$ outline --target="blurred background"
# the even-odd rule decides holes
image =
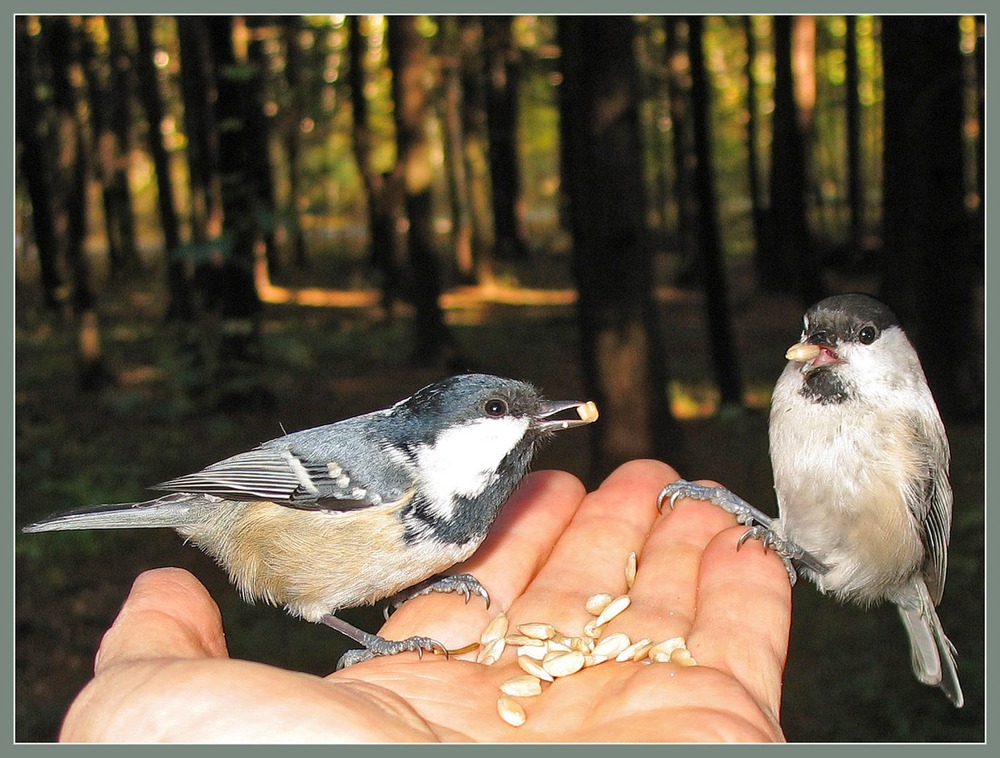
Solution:
[[[531,380],[551,397],[595,399],[602,422],[552,440],[535,467],[568,469],[594,488],[615,465],[635,457],[661,457],[689,478],[715,478],[766,511],[775,512],[767,450],[769,394],[808,305],[830,293],[865,290],[894,307],[919,351],[952,441],[955,506],[947,590],[939,613],[958,655],[967,705],[960,711],[912,677],[907,644],[894,608],[846,608],[802,582],[797,585],[781,722],[790,741],[982,741],[984,737],[984,139],[984,22],[973,16],[484,16],[16,16],[16,627],[15,738],[51,742],[70,701],[91,676],[94,651],[138,572],[154,566],[184,565],[206,583],[220,604],[232,655],[326,675],[345,647],[332,631],[289,618],[279,609],[244,605],[212,562],[165,530],[21,535],[18,527],[58,509],[143,499],[145,486],[189,472],[281,434],[383,407],[452,372],[479,370]],[[378,608],[347,612],[352,623],[378,628]]]

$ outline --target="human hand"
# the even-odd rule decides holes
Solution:
[[[778,717],[790,618],[790,586],[781,561],[752,543],[737,552],[737,540],[744,530],[731,516],[710,504],[684,500],[658,514],[655,503],[662,486],[678,477],[667,465],[652,461],[634,461],[617,468],[597,490],[587,495],[579,481],[562,471],[530,473],[505,507],[486,542],[472,558],[452,571],[471,571],[490,591],[492,607],[451,594],[434,593],[410,600],[392,615],[380,633],[390,639],[425,634],[455,649],[477,640],[487,623],[503,608],[514,624],[545,621],[567,634],[579,634],[589,616],[583,602],[595,592],[624,593],[623,565],[630,550],[637,552],[639,569],[628,609],[608,624],[605,634],[621,630],[633,639],[684,636],[697,665],[606,662],[544,685],[541,696],[518,699],[527,712],[527,723],[516,728],[499,719],[496,708],[500,682],[521,672],[511,647],[492,667],[475,663],[475,653],[449,657],[408,653],[379,658],[321,677],[228,657],[218,609],[203,586],[185,570],[161,569],[141,574],[97,653],[95,676],[70,707],[59,739],[65,742],[422,742],[426,741],[671,742],[775,741],[783,739]]]

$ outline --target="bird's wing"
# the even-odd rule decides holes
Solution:
[[[211,465],[200,471],[156,485],[153,489],[215,495],[227,499],[261,499],[296,508],[322,510],[345,510],[377,505],[397,499],[405,493],[401,491],[389,492],[360,480],[348,469],[335,461],[317,459],[292,447],[265,444],[250,451],[236,455]]]
[[[936,414],[934,419],[923,419],[923,426],[928,427],[924,436],[926,447],[925,459],[929,462],[923,493],[925,514],[923,520],[926,551],[923,569],[923,575],[931,598],[936,606],[942,598],[946,578],[947,556],[951,524],[953,495],[948,476],[949,454],[944,428]]]

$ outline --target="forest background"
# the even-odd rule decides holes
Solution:
[[[639,456],[661,457],[690,478],[713,478],[773,513],[765,424],[770,392],[807,305],[827,294],[861,289],[892,304],[918,348],[952,440],[956,504],[942,621],[956,645],[967,704],[960,712],[911,677],[906,641],[893,608],[846,608],[799,583],[781,722],[793,741],[982,741],[984,734],[984,371],[984,18],[969,16],[176,16],[16,16],[15,525],[67,507],[139,499],[146,485],[185,473],[280,434],[382,407],[448,372],[482,370],[532,380],[552,397],[595,398],[602,421],[572,439],[556,439],[537,464],[572,471],[593,487],[616,464]],[[206,582],[222,607],[231,654],[324,675],[342,652],[342,639],[271,608],[245,606],[211,562],[168,531],[15,536],[15,736],[18,741],[52,741],[71,698],[89,678],[96,646],[137,572],[156,565],[184,565]],[[380,610],[361,609],[348,619],[375,629]]]

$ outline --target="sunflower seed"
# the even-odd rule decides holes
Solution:
[[[603,663],[609,660],[609,657],[604,655],[591,654],[589,655],[585,655],[585,659],[584,666],[589,667]]]
[[[507,633],[509,623],[508,618],[504,612],[500,611],[497,615],[487,626],[482,633],[480,641],[483,646],[485,646],[496,640],[504,637]]]
[[[535,676],[527,674],[512,677],[501,684],[500,688],[503,693],[510,696],[530,697],[540,695],[542,690],[540,680]]]
[[[552,676],[557,677],[567,676],[577,672],[584,666],[585,658],[584,654],[578,651],[563,652],[547,659],[543,659],[542,665]]]
[[[576,636],[578,637],[571,637],[566,639],[565,644],[567,644],[571,650],[578,650],[586,655],[592,653],[595,644],[593,639],[586,637]]]
[[[610,657],[615,657],[622,651],[631,645],[631,640],[627,634],[623,633],[615,633],[600,639],[597,643],[592,654]]]
[[[536,646],[532,645],[517,646],[517,653],[518,659],[526,657],[536,661],[541,661],[549,651],[547,647],[543,645]]]
[[[554,677],[548,672],[544,668],[538,661],[528,656],[519,656],[517,660],[519,665],[526,673],[543,680],[550,682],[554,681]]]
[[[477,662],[486,665],[491,665],[497,662],[505,649],[505,642],[504,638],[499,638],[484,646],[480,651],[477,657]]]
[[[585,636],[595,639],[599,638],[604,628],[596,624],[596,619],[592,619],[584,625],[583,632]]]
[[[631,601],[629,595],[621,595],[610,602],[600,614],[595,621],[596,625],[603,626],[620,614],[629,606]]]
[[[508,644],[522,646],[545,646],[546,641],[537,639],[521,634],[508,634],[505,639]]]
[[[648,652],[648,657],[656,662],[669,662],[674,651],[686,647],[684,637],[678,636],[667,639],[652,646]]]
[[[523,725],[526,721],[526,715],[522,706],[510,697],[502,694],[498,699],[497,704],[497,709],[500,716],[506,723],[516,727]]]
[[[599,616],[602,612],[614,598],[610,593],[600,593],[594,595],[587,599],[585,606],[586,610],[593,616]]]
[[[633,587],[637,571],[637,557],[635,552],[631,551],[626,561],[625,572],[626,585],[629,590]]]
[[[689,650],[685,647],[676,650],[671,654],[670,661],[671,662],[681,666],[692,666],[697,665],[696,661],[693,657]]]
[[[555,628],[549,623],[531,623],[519,624],[517,627],[518,631],[525,636],[538,640],[548,640],[554,637],[556,633]]]
[[[627,660],[639,661],[646,657],[649,649],[652,645],[652,641],[648,638],[644,638],[634,642],[623,650],[615,657],[616,661],[629,661]]]
[[[554,640],[547,640],[545,644],[547,648],[550,652],[560,652],[562,653],[569,652],[573,649],[569,645],[564,643],[561,641],[552,639]]]

